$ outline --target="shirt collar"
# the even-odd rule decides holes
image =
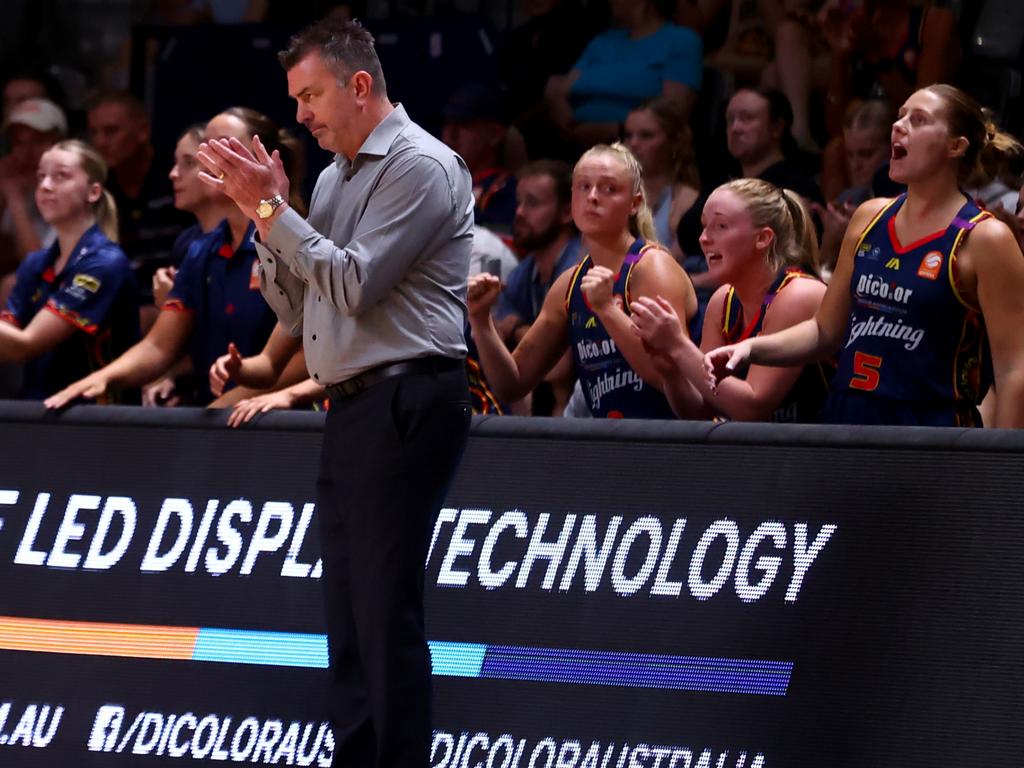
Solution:
[[[255,232],[255,224],[250,222],[240,244],[237,249],[232,249],[232,234],[227,219],[223,219],[215,230],[217,239],[221,242],[216,251],[219,256],[230,259],[240,252],[248,250],[255,250],[254,238]]]
[[[411,122],[403,105],[396,103],[392,112],[379,123],[364,141],[350,165],[357,166],[360,156],[375,157],[382,157],[387,154],[395,140]],[[335,155],[335,162],[339,168],[343,168],[349,164],[347,158],[340,153]]]
[[[106,237],[100,229],[97,223],[86,230],[76,244],[68,261],[68,265],[72,264],[79,258],[95,250],[106,241]],[[55,263],[60,254],[60,245],[56,239],[47,249],[47,261],[51,264]]]

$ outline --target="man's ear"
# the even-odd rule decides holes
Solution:
[[[352,82],[356,98],[361,102],[369,100],[373,90],[373,78],[369,73],[364,70],[359,70],[352,75]]]

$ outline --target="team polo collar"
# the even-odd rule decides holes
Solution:
[[[252,222],[250,222],[238,248],[234,249],[231,243],[232,234],[227,219],[223,219],[216,229],[218,238],[221,240],[221,244],[216,251],[217,255],[227,259],[233,258],[236,254],[246,250],[254,250],[255,246],[254,242],[255,226]]]
[[[100,229],[97,223],[86,230],[76,244],[66,265],[65,270],[75,264],[81,258],[93,252],[103,245],[107,239]],[[46,261],[47,266],[41,276],[44,281],[51,284],[56,282],[58,276],[54,270],[54,266],[59,258],[60,252],[60,243],[56,240],[47,248]]]

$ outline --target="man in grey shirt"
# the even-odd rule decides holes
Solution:
[[[335,765],[427,767],[431,740],[429,651],[424,634],[423,603],[424,568],[432,527],[465,444],[471,414],[465,375],[464,310],[473,221],[471,179],[463,160],[408,119],[404,108],[390,103],[371,35],[359,23],[324,20],[297,34],[280,56],[297,109],[297,117],[336,158],[319,176],[306,221],[287,205],[288,181],[277,153],[270,157],[256,138],[251,149],[234,140],[208,143],[199,155],[210,173],[204,181],[223,190],[257,222],[262,292],[286,329],[301,336],[310,375],[330,393],[317,492],[332,681],[332,713],[337,744]]]

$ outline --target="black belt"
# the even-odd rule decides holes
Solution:
[[[326,387],[327,395],[334,400],[349,398],[387,379],[397,376],[418,373],[440,373],[465,368],[464,359],[441,356],[430,356],[382,365],[365,371],[347,380]]]

